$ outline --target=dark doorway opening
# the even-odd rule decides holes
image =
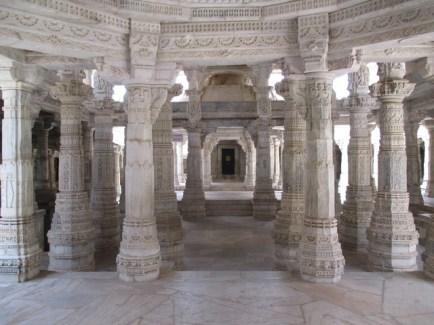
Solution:
[[[222,149],[222,175],[235,175],[235,149],[231,149],[226,148]]]

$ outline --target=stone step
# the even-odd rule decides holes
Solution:
[[[206,210],[207,216],[211,217],[220,216],[253,216],[252,205],[252,200],[206,200]]]

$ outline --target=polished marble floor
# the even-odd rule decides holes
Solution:
[[[399,274],[371,272],[365,270],[365,259],[346,252],[346,271],[342,280],[336,285],[315,284],[304,282],[297,273],[272,271],[272,222],[259,222],[250,217],[214,217],[195,223],[184,223],[185,233],[185,270],[181,271],[164,273],[159,280],[148,283],[126,283],[118,280],[115,271],[114,256],[98,260],[98,272],[80,273],[56,273],[43,271],[37,279],[21,284],[0,283],[0,324],[80,324],[205,325],[286,325],[291,324],[332,325],[336,324],[349,325],[434,325],[434,281],[427,280],[421,272]]]
[[[305,324],[380,325],[393,324],[434,325],[434,284],[423,277],[421,273],[401,274],[372,273],[357,271],[348,271],[341,282],[335,285],[312,284],[301,281],[297,275],[273,271],[183,271],[163,275],[159,280],[149,283],[125,283],[118,280],[114,272],[74,273],[43,273],[38,279],[22,284],[0,285],[0,324],[128,324],[161,325],[271,325]]]

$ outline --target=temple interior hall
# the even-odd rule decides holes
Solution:
[[[430,0],[0,0],[0,324],[189,325],[434,325],[434,2]]]

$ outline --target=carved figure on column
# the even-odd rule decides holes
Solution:
[[[17,63],[6,60],[0,62],[0,86],[4,103],[3,110],[4,116],[2,122],[2,162],[0,175],[1,179],[0,238],[0,276],[11,277],[15,281],[21,282],[33,278],[39,273],[40,261],[40,249],[36,232],[36,225],[34,205],[34,188],[32,150],[32,114],[31,105],[32,95],[35,85],[25,82],[26,78],[21,66]]]
[[[120,212],[116,200],[115,171],[115,160],[113,146],[113,121],[114,103],[112,99],[112,85],[103,79],[97,74],[95,78],[94,99],[90,106],[90,111],[94,116],[94,124],[95,130],[92,161],[91,211],[96,231],[95,247],[97,251],[105,252],[109,251],[113,252],[119,247],[120,239]]]
[[[298,270],[298,251],[302,233],[305,206],[304,195],[304,171],[305,157],[306,123],[305,119],[306,109],[304,96],[299,96],[297,92],[304,92],[304,80],[292,80],[286,77],[282,82],[276,85],[276,89],[277,93],[284,97],[287,105],[285,110],[284,131],[283,166],[282,170],[283,176],[283,190],[280,208],[277,213],[274,228],[273,235],[275,243],[275,250],[274,261],[276,268],[286,270]]]
[[[353,249],[363,252],[367,252],[368,242],[366,230],[369,226],[374,204],[373,190],[371,180],[372,171],[371,156],[372,152],[371,147],[371,139],[370,130],[368,124],[368,116],[375,105],[375,100],[369,94],[369,69],[365,64],[361,64],[359,71],[355,72],[349,74],[349,84],[348,88],[350,95],[345,103],[350,111],[350,140],[348,148],[348,184],[346,194],[346,200],[343,206],[343,211],[339,228],[339,235],[344,248]]]
[[[47,236],[50,244],[49,261],[49,269],[65,271],[86,271],[94,269],[94,229],[91,217],[89,213],[89,205],[88,194],[85,189],[84,172],[84,162],[82,142],[82,104],[91,93],[91,88],[82,82],[84,75],[79,71],[62,71],[61,80],[53,90],[53,95],[61,101],[61,143],[59,157],[59,191],[56,197],[55,212],[53,217],[51,229]]]
[[[182,93],[182,86],[176,83],[168,92],[167,99],[161,110],[158,118],[153,127],[153,144],[155,175],[155,215],[157,222],[158,236],[160,244],[162,261],[170,263],[178,269],[182,267],[183,261],[183,234],[180,214],[178,211],[177,200],[174,185],[172,134],[172,115],[171,98],[178,96]]]
[[[379,63],[378,74],[381,80],[370,87],[371,94],[381,102],[380,115],[380,125],[381,139],[379,157],[378,188],[374,212],[368,230],[368,238],[369,242],[368,255],[371,268],[386,271],[409,271],[417,269],[416,263],[418,236],[412,215],[409,211],[409,195],[407,191],[407,160],[405,144],[403,100],[413,91],[414,85],[403,79],[405,72],[404,64],[398,63]]]

